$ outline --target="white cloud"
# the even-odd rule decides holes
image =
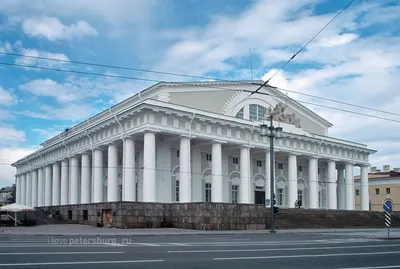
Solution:
[[[11,167],[11,164],[24,157],[30,154],[36,150],[36,148],[13,147],[0,147],[0,165],[1,169],[0,178],[0,187],[9,186],[15,183],[15,179],[14,177],[16,172],[16,168]]]
[[[10,90],[6,90],[0,86],[0,105],[4,105],[6,106],[13,105],[17,103],[18,103],[18,99],[16,95]]]
[[[82,94],[82,89],[76,85],[69,83],[64,83],[60,84],[52,79],[37,79],[32,81],[31,81],[24,84],[20,85],[19,89],[27,91],[37,96],[47,96],[56,98],[57,101],[63,103],[69,102],[83,98],[86,94]]]
[[[1,123],[0,128],[0,147],[3,146],[18,145],[26,141],[26,137],[24,132],[16,129],[11,126],[6,125]]]
[[[61,127],[60,130],[58,130],[54,128],[43,129],[39,128],[33,128],[32,131],[40,134],[41,138],[40,139],[44,141],[54,137],[60,133],[64,131]]]
[[[35,37],[37,36],[41,37],[45,37],[51,41],[60,40],[70,40],[76,38],[80,38],[84,36],[95,36],[99,33],[89,24],[85,21],[77,21],[76,23],[69,25],[65,25],[57,18],[45,16],[39,17],[31,18],[24,20],[22,26],[23,30],[27,35]]]
[[[15,63],[25,65],[54,68],[62,68],[69,63],[62,61],[68,61],[69,59],[65,54],[59,53],[54,53],[43,51],[39,51],[35,49],[23,48],[22,45],[17,45],[16,48],[19,53],[31,57],[18,57],[15,59]],[[35,57],[39,57],[55,59],[60,61],[49,60],[34,58]],[[35,69],[27,68],[29,70],[39,70]]]

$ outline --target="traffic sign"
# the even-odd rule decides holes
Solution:
[[[270,199],[266,199],[265,201],[265,205],[268,206],[270,206]]]
[[[392,210],[392,203],[389,201],[385,202],[383,205],[383,209],[387,212],[391,212]]]
[[[391,217],[390,212],[385,212],[385,225],[388,227],[390,227],[391,223]]]

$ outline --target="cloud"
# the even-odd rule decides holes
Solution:
[[[15,59],[15,63],[25,65],[44,67],[55,68],[62,68],[69,64],[62,61],[68,61],[69,59],[65,54],[59,53],[55,53],[43,51],[39,51],[35,49],[23,48],[22,45],[17,45],[17,50],[19,53],[31,57],[18,57]],[[38,57],[55,59],[61,61],[48,60],[33,58],[34,57]],[[29,70],[39,70],[35,69],[27,68]]]
[[[8,106],[13,105],[15,105],[17,102],[18,104],[18,99],[16,95],[14,94],[12,90],[6,90],[2,87],[0,85],[0,105]]]
[[[5,146],[14,145],[18,145],[26,141],[26,137],[24,132],[16,129],[11,126],[6,125],[1,123],[0,128],[0,147]]]
[[[28,35],[32,37],[44,37],[51,41],[62,40],[69,40],[77,38],[81,38],[84,36],[95,36],[99,33],[89,24],[85,21],[80,20],[73,24],[69,25],[65,25],[57,18],[45,16],[41,17],[30,18],[23,21],[22,26],[23,31]]]
[[[1,169],[0,178],[0,187],[9,186],[15,183],[15,178],[16,168],[12,168],[11,164],[37,150],[37,148],[21,147],[15,146],[17,147],[11,147],[0,147],[0,165]]]
[[[54,128],[40,129],[42,128],[33,128],[32,131],[37,133],[42,137],[39,139],[43,140],[47,140],[54,137],[63,131],[65,130],[63,128],[59,128],[59,130],[58,130]]]

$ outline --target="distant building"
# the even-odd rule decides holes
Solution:
[[[6,205],[11,203],[10,200],[10,199],[12,196],[12,188],[11,186],[9,187],[5,187],[0,189],[0,206]]]
[[[384,165],[382,171],[377,169],[376,167],[371,167],[369,174],[368,172],[369,184],[369,209],[373,211],[383,211],[383,204],[388,201],[392,203],[393,211],[400,211],[400,168],[395,168],[391,171],[390,165]],[[355,176],[355,209],[360,209],[360,176]]]

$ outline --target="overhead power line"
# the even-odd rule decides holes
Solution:
[[[258,92],[261,88],[267,85],[271,79],[275,76],[288,64],[302,51],[303,51],[305,47],[309,44],[324,30],[343,12],[356,0],[352,0],[343,8],[319,31],[304,45],[286,62],[268,79],[263,83],[263,85],[256,89],[254,92],[249,95],[251,95]]]
[[[26,65],[11,63],[0,62],[0,65],[12,66],[19,67],[39,69],[53,71],[90,75],[123,79],[136,80],[159,83],[163,82],[166,83],[175,83],[157,80],[149,79],[134,77],[105,74],[90,72],[73,70],[53,68],[43,67],[38,66]],[[299,100],[293,99],[289,97],[285,97],[267,93],[258,92],[258,94],[269,95],[269,96],[281,99],[294,100],[298,102],[307,103],[313,105],[350,113],[385,120],[395,122],[400,122],[398,121],[382,117],[342,109],[326,106],[321,105]],[[400,114],[384,111],[352,104],[339,101],[335,100],[328,100],[328,98],[314,96],[312,97],[323,99],[334,102],[345,104],[350,106],[354,106],[360,108],[368,109],[374,111],[400,116]],[[254,91],[243,89],[234,89],[225,87],[221,87],[209,85],[194,85],[190,83],[187,83],[188,86],[198,87],[219,89],[236,91],[240,91],[252,93]],[[249,96],[246,97],[235,105],[236,106],[231,107],[229,111],[233,109],[238,105],[247,99]],[[308,95],[308,94],[297,92],[296,93],[304,95]],[[281,89],[287,91],[291,90]],[[259,85],[258,83],[254,85]],[[276,86],[272,88],[277,88]]]

